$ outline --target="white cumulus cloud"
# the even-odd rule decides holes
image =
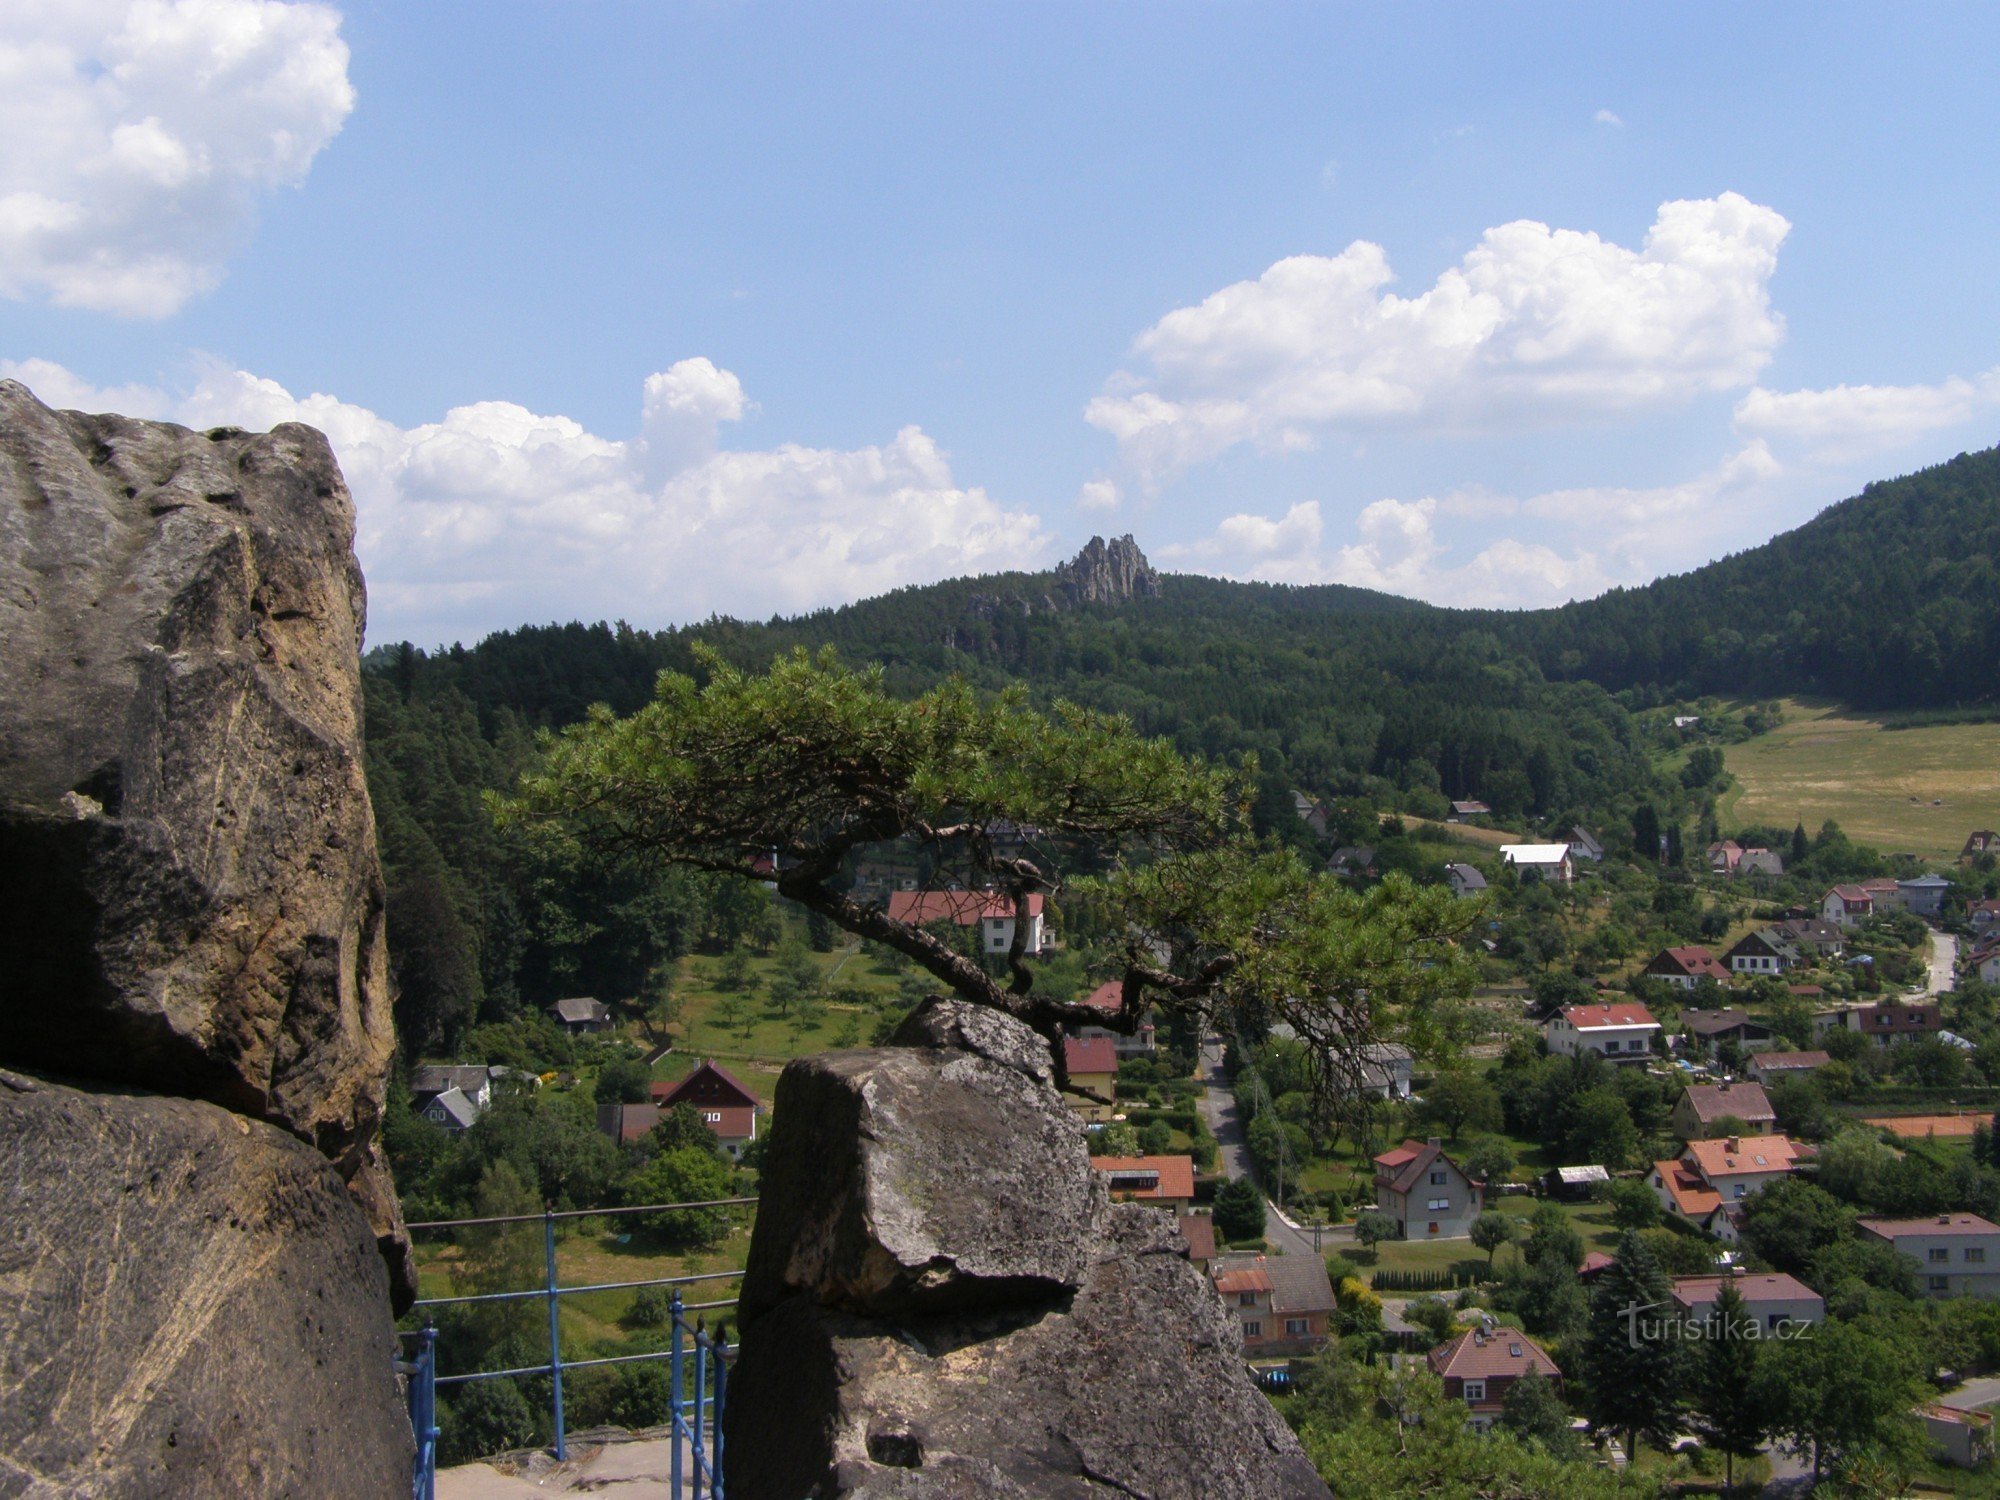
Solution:
[[[1758,386],[1745,395],[1735,409],[1735,427],[1740,434],[1798,444],[1818,459],[1838,461],[1862,458],[1897,447],[1927,434],[1971,421],[2000,406],[2000,368],[1970,380],[1956,377],[1934,385],[1885,386],[1844,384],[1827,389],[1774,392]]]
[[[1789,223],[1773,210],[1727,192],[1714,199],[1666,202],[1637,251],[1585,233],[1523,220],[1489,229],[1475,248],[1415,298],[1395,295],[1387,255],[1379,245],[1357,240],[1336,256],[1297,255],[1161,319],[1134,342],[1137,370],[1122,371],[1086,409],[1086,419],[1115,438],[1128,462],[1152,483],[1163,482],[1241,442],[1276,451],[1310,446],[1327,430],[1361,434],[1389,427],[1452,431],[1608,417],[1680,404],[1700,394],[1749,385],[1784,334],[1767,289]]]
[[[10,0],[0,8],[0,295],[138,317],[165,317],[218,282],[226,259],[243,239],[264,196],[303,180],[315,156],[338,132],[355,102],[338,12],[326,5],[260,0]]]
[[[166,418],[197,427],[232,424],[260,431],[285,420],[309,423],[328,434],[355,497],[359,519],[357,546],[371,589],[370,640],[449,641],[529,622],[616,617],[654,626],[726,613],[744,617],[809,609],[954,575],[1041,565],[1053,546],[1037,516],[1006,510],[981,489],[958,484],[945,454],[921,428],[905,427],[886,442],[853,449],[718,447],[717,429],[750,409],[736,376],[697,358],[650,377],[643,387],[639,438],[606,439],[567,417],[538,414],[511,402],[488,401],[453,408],[437,421],[408,428],[324,393],[297,397],[275,382],[217,364],[202,371],[190,388],[173,394],[146,387],[96,388],[48,361],[0,362],[0,376],[21,379],[51,404]]]

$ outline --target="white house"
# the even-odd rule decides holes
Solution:
[[[1571,827],[1568,845],[1572,861],[1587,860],[1600,863],[1605,858],[1605,851],[1600,841],[1580,825]]]
[[[1574,871],[1569,845],[1565,843],[1549,844],[1508,844],[1501,847],[1502,861],[1524,879],[1535,878],[1566,884],[1572,882]]]
[[[1488,883],[1481,872],[1474,866],[1459,861],[1446,865],[1446,880],[1455,894],[1461,897],[1475,896],[1488,888]]]
[[[2000,1295],[2000,1227],[1980,1216],[1963,1213],[1949,1213],[1918,1219],[1861,1218],[1855,1222],[1858,1232],[1889,1244],[1914,1265],[1927,1295],[1938,1297],[1971,1295],[1990,1299]]]
[[[1823,896],[1821,911],[1825,920],[1850,929],[1885,910],[1902,907],[1903,893],[1897,881],[1885,879],[1876,879],[1857,884],[1836,885]]]
[[[1016,917],[1013,899],[996,891],[896,891],[889,895],[887,910],[890,919],[917,927],[947,921],[961,927],[981,926],[981,948],[987,954],[1004,954],[1010,950],[1015,933]],[[1028,925],[1024,951],[1032,955],[1042,953],[1047,946],[1044,897],[1040,892],[1028,893],[1023,904]]]
[[[1410,1138],[1399,1146],[1374,1158],[1377,1208],[1397,1221],[1399,1238],[1410,1240],[1465,1238],[1483,1208],[1483,1183],[1468,1176],[1443,1151],[1440,1140],[1434,1138],[1422,1144]]]
[[[1630,1001],[1573,1005],[1563,1009],[1544,1024],[1550,1053],[1567,1056],[1593,1050],[1612,1061],[1641,1061],[1650,1056],[1661,1026],[1643,1003]]]
[[[1408,1048],[1396,1043],[1377,1042],[1361,1048],[1360,1088],[1378,1098],[1408,1099],[1411,1095],[1414,1073],[1414,1060]]]

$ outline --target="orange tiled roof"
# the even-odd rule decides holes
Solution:
[[[1778,1134],[1689,1141],[1686,1151],[1703,1177],[1710,1181],[1731,1176],[1791,1170],[1806,1155],[1786,1136]]]
[[[1192,1199],[1194,1188],[1193,1160],[1184,1154],[1135,1157],[1116,1157],[1094,1156],[1089,1159],[1094,1170],[1109,1177],[1137,1176],[1151,1173],[1157,1180],[1152,1186],[1112,1184],[1113,1191],[1139,1199]]]
[[[1682,1160],[1655,1162],[1654,1171],[1672,1200],[1676,1211],[1685,1217],[1698,1220],[1705,1218],[1722,1205],[1721,1195],[1704,1180],[1694,1168]]]

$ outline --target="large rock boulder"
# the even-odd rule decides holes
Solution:
[[[1045,1042],[994,1011],[935,1001],[898,1033],[903,1046],[795,1061],[780,1080],[743,1300],[742,1348],[730,1381],[726,1478],[733,1500],[791,1500],[853,1496],[924,1500],[979,1496],[1096,1497],[1117,1493],[1167,1500],[1280,1500],[1329,1494],[1284,1424],[1247,1377],[1235,1323],[1192,1263],[1169,1215],[1133,1205],[1110,1206],[1089,1168],[1081,1128],[1050,1082]]]
[[[0,382],[0,1060],[196,1097],[277,1125],[321,1150],[352,1188],[403,1281],[406,1245],[374,1139],[393,1041],[383,934],[383,887],[362,765],[358,655],[364,609],[349,496],[324,437],[290,423],[261,436],[48,410],[16,382]]]
[[[0,1071],[0,1439],[0,1495],[42,1497],[386,1497],[408,1493],[413,1446],[391,1365],[394,1344],[386,1272],[369,1225],[325,1157],[286,1133],[204,1103],[124,1092],[77,1089]]]

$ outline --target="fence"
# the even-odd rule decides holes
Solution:
[[[541,1300],[546,1301],[550,1360],[545,1364],[443,1375],[437,1374],[437,1330],[430,1325],[402,1336],[414,1342],[414,1352],[397,1365],[408,1381],[410,1417],[418,1448],[412,1500],[434,1500],[438,1431],[436,1387],[520,1376],[545,1376],[550,1380],[553,1450],[558,1462],[567,1458],[564,1371],[665,1360],[669,1365],[671,1494],[679,1496],[685,1481],[694,1500],[722,1500],[723,1421],[730,1349],[725,1340],[710,1335],[701,1313],[734,1305],[734,1298],[684,1304],[680,1288],[685,1285],[741,1278],[741,1270],[563,1286],[558,1277],[556,1221],[755,1205],[755,1197],[410,1223],[411,1232],[542,1223],[545,1278],[537,1288],[418,1299],[415,1308]],[[564,1295],[672,1286],[670,1344],[666,1350],[565,1361],[561,1351],[560,1300]]]

